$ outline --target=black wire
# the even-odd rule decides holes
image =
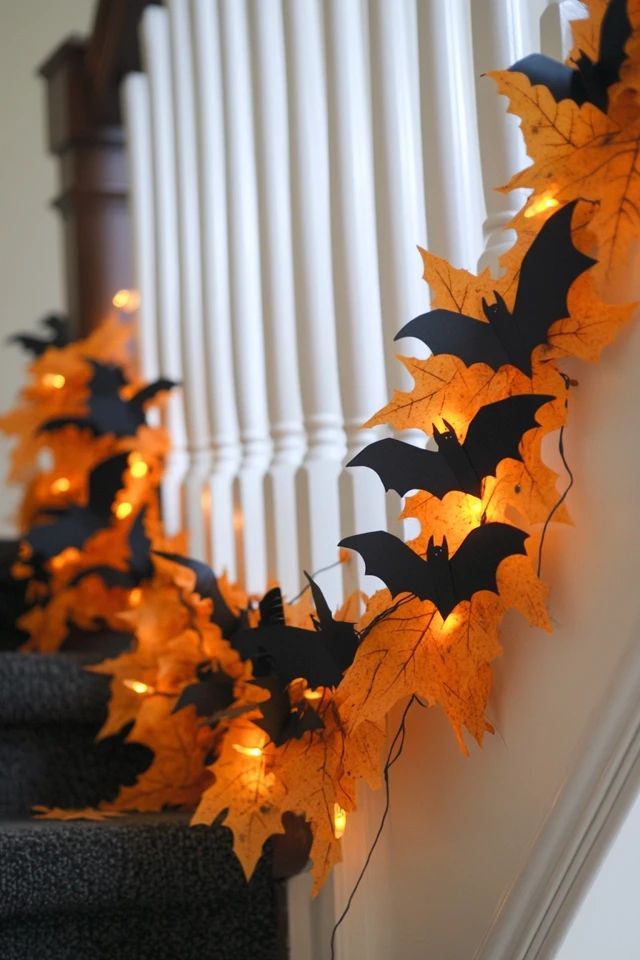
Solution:
[[[406,730],[406,720],[410,709],[413,703],[418,701],[414,694],[404,709],[400,723],[390,747],[384,769],[385,795],[385,806],[379,826],[359,875],[347,901],[345,908],[336,922],[332,932],[330,944],[331,948],[331,960],[335,960],[335,941],[338,929],[348,914],[357,891],[363,879],[383,830],[390,807],[390,794],[389,771],[401,756],[404,746]]]
[[[565,425],[563,425],[559,432],[558,450],[564,467],[569,479],[569,483],[561,495],[552,508],[544,523],[539,546],[537,568],[537,577],[541,576],[542,555],[544,542],[549,525],[553,517],[565,500],[574,483],[574,475],[566,458],[564,447],[564,435]]]
[[[344,562],[339,558],[338,560],[316,571],[311,575],[311,579],[315,580],[319,575],[332,569]],[[299,600],[310,587],[310,583],[307,583],[298,594],[288,601],[289,604],[293,604]]]

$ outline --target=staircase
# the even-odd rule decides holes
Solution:
[[[29,814],[32,804],[81,808],[115,796],[120,783],[132,783],[149,762],[152,754],[142,745],[125,743],[122,734],[95,744],[94,737],[106,715],[108,679],[82,670],[86,658],[76,654],[30,655],[0,652],[0,958],[10,960],[189,960],[280,960],[286,956],[280,881],[274,880],[270,856],[264,857],[248,885],[233,854],[229,832],[225,828],[188,827],[188,814],[177,812],[128,816],[102,822],[31,820]]]

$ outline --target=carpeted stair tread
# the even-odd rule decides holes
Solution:
[[[0,726],[13,725],[65,722],[75,721],[98,726],[105,720],[110,678],[84,670],[83,666],[89,659],[79,654],[28,654],[13,652],[2,652],[0,656]]]
[[[182,813],[135,815],[101,821],[73,821],[29,820],[0,822],[0,920],[45,914],[152,909],[156,913],[181,906],[207,906],[233,901],[241,914],[253,909],[267,917],[271,893],[270,863],[266,857],[259,865],[251,883],[247,885],[240,865],[232,852],[230,831],[222,827],[188,826],[188,815]]]

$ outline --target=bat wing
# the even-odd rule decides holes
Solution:
[[[19,334],[14,334],[7,338],[7,342],[12,343],[16,343],[35,356],[38,357],[45,353],[51,344],[50,341],[35,336]]]
[[[46,559],[50,559],[69,547],[81,548],[87,540],[103,526],[99,520],[88,511],[82,508],[73,507],[52,522],[40,524],[32,528],[25,537],[36,556]]]
[[[502,560],[513,554],[526,554],[524,544],[529,534],[507,524],[494,522],[485,524],[475,529],[467,536],[450,561],[450,566],[456,602],[469,599],[475,593],[481,590],[497,591],[497,569]]]
[[[569,290],[576,278],[593,265],[596,261],[577,250],[572,241],[571,228],[572,215],[578,201],[574,200],[562,207],[545,222],[523,258],[513,313],[513,321],[518,330],[524,352],[529,355],[534,348],[546,341],[549,328],[554,322],[568,316],[567,298]]]
[[[508,398],[483,406],[470,424],[463,447],[478,477],[494,475],[498,463],[505,458],[521,459],[519,446],[524,433],[537,426],[536,413],[544,404],[555,399],[552,395],[532,395],[528,394]]]
[[[74,426],[81,430],[86,429],[90,430],[94,436],[98,436],[100,432],[99,428],[89,419],[85,418],[62,417],[58,418],[54,418],[46,422],[39,428],[38,432],[43,433],[55,432],[67,426]]]
[[[456,478],[443,457],[434,451],[426,451],[407,443],[391,438],[387,438],[368,445],[349,462],[347,466],[364,466],[374,470],[380,478],[386,490],[395,490],[402,496],[414,489],[429,491],[439,498],[456,486]]]
[[[318,619],[317,624],[318,638],[323,644],[333,660],[341,676],[352,663],[359,644],[359,637],[352,622],[335,619],[321,590],[312,578],[305,572],[311,590]]]
[[[456,312],[440,309],[436,309],[416,317],[401,329],[394,339],[413,337],[425,343],[434,354],[450,354],[458,357],[467,365],[483,362],[495,370],[509,362],[508,356],[490,324]]]
[[[336,686],[340,681],[342,673],[315,631],[281,624],[268,624],[240,631],[233,637],[233,646],[243,659],[252,659],[256,676],[275,674],[285,686],[298,678],[305,678],[311,687],[326,686]]]
[[[533,53],[518,61],[508,69],[512,72],[523,73],[529,80],[532,85],[543,85],[547,87],[557,102],[567,99],[573,99],[573,90],[575,70],[547,56]]]
[[[92,514],[106,523],[111,519],[111,508],[117,492],[123,487],[123,476],[128,464],[128,453],[122,453],[109,458],[93,469],[89,477],[89,494],[88,507]]]
[[[594,64],[586,54],[582,53],[577,62],[577,69],[574,73],[574,82],[571,97],[580,105],[586,102],[592,103],[606,113],[608,106],[608,88],[620,79],[620,69],[626,58],[625,46],[632,33],[632,26],[628,15],[627,0],[610,0],[602,19],[598,59]]]
[[[206,675],[196,683],[191,684],[184,688],[173,709],[172,714],[190,705],[194,705],[197,717],[211,717],[230,706],[234,700],[234,679],[222,671],[208,671]]]
[[[378,577],[384,582],[393,596],[406,592],[414,594],[421,599],[436,599],[436,588],[428,562],[421,558],[400,539],[385,531],[374,531],[348,537],[340,542],[339,546],[358,552],[365,562],[365,573]]]
[[[130,402],[141,409],[147,403],[153,399],[158,393],[168,391],[178,385],[177,382],[165,378],[161,378],[147,385],[140,390],[132,397]]]

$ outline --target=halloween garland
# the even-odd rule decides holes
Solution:
[[[388,438],[365,447],[349,467],[374,469],[386,489],[406,496],[402,516],[418,519],[421,532],[407,544],[385,531],[350,533],[339,546],[358,553],[386,586],[369,598],[353,596],[334,614],[313,575],[301,596],[289,604],[276,586],[258,599],[184,555],[179,544],[165,540],[159,518],[158,493],[166,436],[145,424],[144,407],[171,383],[133,384],[126,375],[123,331],[96,332],[88,341],[67,343],[65,328],[48,320],[54,341],[19,338],[36,355],[21,406],[2,419],[2,428],[19,436],[11,477],[28,485],[21,514],[24,536],[0,554],[3,584],[28,575],[17,622],[32,649],[55,649],[76,632],[108,628],[129,640],[129,647],[92,668],[112,677],[110,710],[100,737],[130,726],[128,738],[151,747],[155,757],[148,769],[102,811],[155,810],[175,804],[195,807],[192,823],[222,822],[232,831],[236,855],[250,876],[268,838],[285,831],[283,814],[302,816],[309,825],[315,893],[340,857],[340,839],[355,804],[358,779],[378,788],[387,778],[391,757],[383,759],[387,714],[398,702],[419,700],[443,708],[464,753],[467,733],[479,743],[491,729],[485,711],[491,687],[491,662],[501,654],[500,623],[507,609],[517,608],[531,624],[549,630],[546,585],[539,579],[541,537],[548,524],[570,521],[556,474],[541,460],[543,438],[565,429],[573,385],[557,364],[567,356],[595,362],[634,312],[634,304],[618,302],[639,233],[640,185],[640,0],[590,0],[589,19],[574,24],[575,52],[565,66],[537,54],[492,75],[520,122],[532,163],[504,188],[528,187],[532,193],[511,224],[517,242],[502,256],[500,277],[486,270],[477,277],[421,250],[433,308],[404,326],[397,338],[418,337],[432,350],[429,359],[400,358],[413,378],[413,389],[399,392],[365,426],[384,423],[395,430],[419,428],[437,442],[437,453]],[[36,470],[37,455],[46,446],[54,467]],[[72,459],[74,476],[63,473]]]

